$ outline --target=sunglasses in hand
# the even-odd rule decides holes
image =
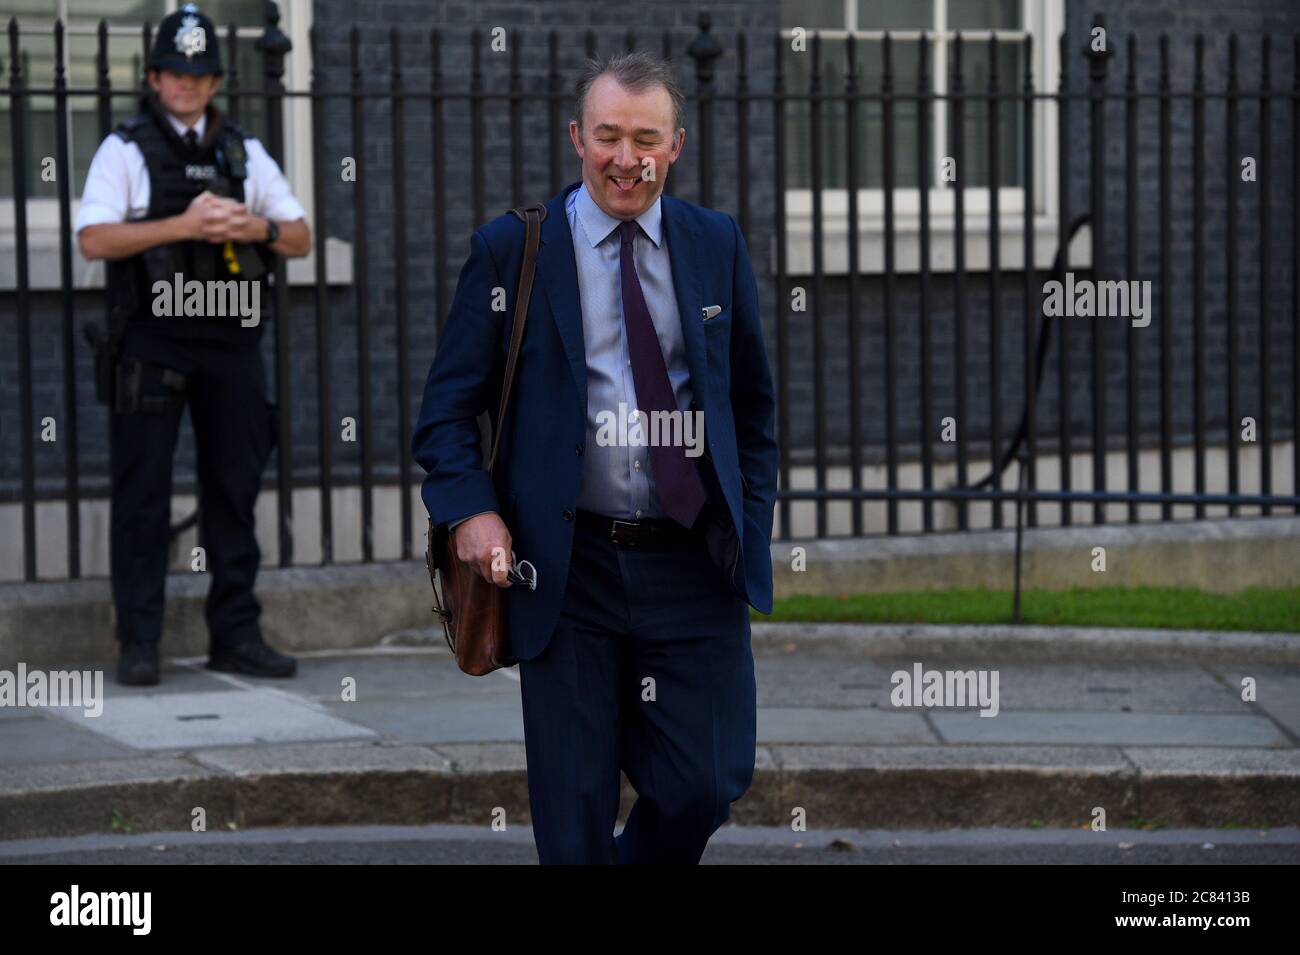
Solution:
[[[537,570],[528,560],[519,561],[512,550],[512,565],[507,572],[507,578],[511,583],[525,585],[532,591],[536,591],[537,583]]]

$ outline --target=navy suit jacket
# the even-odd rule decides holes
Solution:
[[[517,585],[507,589],[512,659],[531,659],[544,652],[559,617],[569,568],[587,422],[587,373],[576,261],[565,204],[574,182],[547,203],[523,343],[495,471],[488,476],[478,418],[485,410],[494,420],[511,330],[525,234],[524,224],[512,214],[502,215],[475,231],[425,387],[421,411],[412,442],[413,456],[427,472],[421,495],[433,523],[439,525],[491,509],[500,514],[510,532],[517,558],[530,560],[539,572],[536,592]],[[765,349],[755,279],[744,239],[733,217],[664,195],[662,209],[693,394],[693,409],[703,410],[706,451],[697,460],[713,507],[707,509],[709,553],[736,594],[762,613],[772,612],[771,533],[776,492],[775,396]],[[495,288],[506,290],[506,309],[492,309]],[[722,305],[722,311],[705,323],[701,313],[706,305]]]

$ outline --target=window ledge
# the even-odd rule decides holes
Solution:
[[[57,230],[33,229],[28,232],[28,266],[29,288],[33,291],[57,291],[62,287],[59,263],[59,234]],[[327,284],[334,286],[346,286],[352,283],[353,259],[352,243],[332,237],[326,239],[326,262]],[[104,283],[103,261],[88,261],[81,254],[74,239],[72,254],[72,284],[75,289],[100,289]],[[0,234],[0,291],[14,291],[17,287],[16,242],[14,233]],[[315,285],[315,248],[308,256],[287,260],[287,275],[290,287]]]
[[[787,276],[800,276],[813,274],[812,216],[798,213],[787,216],[786,256]],[[920,221],[918,215],[895,215],[895,273],[914,274],[920,271]],[[884,218],[861,216],[859,222],[858,273],[872,275],[884,273]],[[848,275],[848,249],[846,216],[823,216],[823,275]],[[999,263],[1001,271],[1021,272],[1024,262],[1023,218],[1021,212],[1003,212],[999,224]],[[953,273],[956,234],[950,214],[930,216],[930,272]],[[984,214],[965,215],[965,272],[988,272],[989,266],[988,216]],[[1034,268],[1042,270],[1051,268],[1059,241],[1056,218],[1036,216],[1034,220]],[[1068,267],[1085,270],[1091,266],[1091,231],[1086,224],[1076,233],[1070,248]],[[769,267],[776,275],[776,243],[772,242]]]

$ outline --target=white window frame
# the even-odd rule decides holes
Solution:
[[[60,219],[58,198],[50,197],[28,198],[26,206],[28,232],[29,288],[36,290],[58,289],[62,286],[58,259]],[[313,191],[311,104],[309,97],[287,97],[284,101],[285,143],[284,171],[300,203],[307,209],[310,222]],[[313,15],[313,0],[279,0],[281,18],[280,27],[292,41],[292,50],[286,59],[285,85],[289,89],[308,89],[310,82],[309,38]],[[12,197],[0,199],[0,291],[15,290],[15,206]],[[54,0],[53,16],[47,21],[20,20],[20,31],[50,35],[56,18],[65,22],[65,34],[96,36],[97,26],[81,21],[68,25],[67,0]],[[327,256],[328,274],[330,283],[351,283],[350,243],[329,239]],[[73,238],[73,288],[103,287],[103,263],[84,260]],[[288,260],[288,277],[291,284],[315,284],[314,247],[309,256]],[[254,43],[263,34],[263,26],[242,26],[236,30],[241,43]],[[140,37],[140,26],[109,26],[110,35]],[[172,13],[187,0],[164,0],[165,13]],[[71,217],[74,222],[80,206],[79,193],[71,197]],[[69,44],[65,44],[64,70],[68,69]],[[221,39],[226,40],[226,26],[217,24]]]
[[[1049,267],[1058,245],[1058,110],[1041,98],[1034,103],[1034,266]],[[1057,93],[1060,68],[1059,37],[1065,26],[1065,0],[1021,0],[1023,30],[961,31],[974,44],[993,36],[1011,39],[1032,36],[1032,68],[1037,92]],[[786,191],[786,273],[792,276],[813,274],[813,189],[788,187]],[[848,273],[848,189],[822,188],[822,272],[832,275]],[[956,238],[953,185],[936,181],[929,191],[930,271],[954,271]],[[858,210],[859,273],[884,273],[884,188],[861,188],[857,190]],[[894,187],[895,272],[908,273],[920,271],[920,189],[913,187]],[[976,273],[989,269],[990,189],[972,186],[964,192],[965,269]],[[1010,272],[1022,269],[1024,262],[1023,233],[1024,189],[1015,185],[999,187],[999,267]],[[947,0],[924,0],[934,6],[934,28],[925,32],[934,42],[930,67],[935,95],[948,93],[948,50],[954,33],[947,30]],[[846,28],[816,30],[823,38],[881,40],[883,30],[862,29],[857,20],[857,0],[844,0]],[[947,101],[933,100],[931,140],[934,158],[947,155]],[[1089,232],[1085,226],[1070,247],[1070,265],[1088,267]],[[890,30],[891,39],[919,40],[921,31]],[[1002,116],[1021,106],[1003,101]],[[776,243],[770,253],[772,272],[776,271]],[[783,28],[782,37],[792,37],[792,29]]]

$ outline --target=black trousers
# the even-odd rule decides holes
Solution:
[[[259,635],[260,606],[252,593],[261,555],[255,536],[254,510],[262,474],[275,441],[274,406],[268,404],[263,362],[254,335],[239,344],[169,336],[129,327],[122,343],[122,356],[155,363],[187,375],[183,404],[189,408],[196,444],[200,508],[200,539],[211,581],[206,610],[211,649],[230,647]],[[111,577],[119,641],[158,642],[161,638],[168,553],[173,459],[183,407],[179,401],[164,413],[111,414],[112,501],[111,510]],[[141,395],[169,395],[158,375],[145,375]]]

